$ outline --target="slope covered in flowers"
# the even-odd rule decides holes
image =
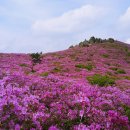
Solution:
[[[128,45],[118,42],[111,43],[89,44],[89,46],[83,47],[77,46],[64,51],[57,52],[53,53],[41,54],[41,61],[33,65],[31,56],[28,54],[0,54],[0,129],[3,130],[73,130],[130,130],[130,48]]]

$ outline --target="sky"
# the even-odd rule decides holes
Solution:
[[[124,41],[122,42],[130,43],[130,0],[0,0],[0,52],[5,53],[21,53],[44,52],[42,53],[57,51],[67,49],[69,46],[78,44],[79,42],[85,40],[83,39],[88,39],[92,36],[103,38],[107,38],[111,37],[117,40]]]

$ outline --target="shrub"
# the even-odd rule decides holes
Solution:
[[[49,75],[49,73],[47,72],[42,72],[44,73],[40,74],[40,76],[45,77]]]
[[[128,52],[128,48],[126,46],[125,51],[126,52]]]
[[[116,71],[119,69],[115,67],[113,67],[109,69]]]
[[[93,36],[89,39],[89,43],[95,43],[96,40],[94,36]]]
[[[33,63],[40,63],[41,61],[41,57],[42,53],[34,53],[30,54],[30,55],[32,59]]]
[[[105,39],[97,38],[96,38],[93,36],[91,37],[90,38],[87,42],[86,38],[83,42],[80,42],[79,45],[80,47],[84,47],[88,45],[90,43],[100,43],[107,42],[114,43],[116,41],[112,38]]]
[[[27,67],[28,65],[24,63],[19,65],[22,67]]]
[[[102,43],[104,41],[100,38],[95,38],[95,43]]]
[[[89,42],[85,39],[84,41],[79,43],[79,46],[82,47],[89,47]]]
[[[76,66],[75,64],[75,67],[80,68],[85,68],[85,65],[81,64],[77,64]]]
[[[104,58],[108,58],[110,56],[108,54],[104,54],[102,55]]]
[[[111,70],[115,71],[116,74],[126,74],[125,70],[119,68],[113,67],[109,69],[111,69]]]
[[[94,85],[95,84],[96,84],[102,87],[102,86],[106,86],[115,84],[115,80],[112,78],[106,75],[95,74],[95,75],[87,77],[87,79],[90,83]]]
[[[121,69],[119,69],[115,72],[118,74],[126,74],[125,70]]]
[[[61,72],[61,68],[59,67],[55,67],[52,71],[52,73],[54,73]]]
[[[72,45],[68,48],[74,48],[74,46]]]
[[[95,38],[93,35],[89,40],[88,42],[91,43],[102,43],[104,41],[100,38]]]
[[[128,51],[127,56],[130,56],[130,52],[129,53]]]
[[[110,38],[109,37],[108,42],[113,43],[114,43],[115,40],[112,38]]]
[[[91,70],[92,70],[94,66],[91,64],[89,64],[85,66],[86,69],[90,71]]]
[[[125,79],[130,80],[130,76],[124,76]]]
[[[129,120],[130,122],[130,107],[129,107],[125,105],[124,107],[125,113]]]

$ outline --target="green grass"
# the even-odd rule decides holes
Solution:
[[[108,54],[104,54],[102,55],[104,58],[108,58],[110,56]]]
[[[98,74],[95,74],[95,75],[87,77],[87,79],[89,82],[90,83],[93,85],[97,84],[98,85],[102,87],[105,86],[107,86],[115,84],[115,79],[110,77],[110,76]]]
[[[116,71],[119,69],[115,67],[111,67],[110,69]]]
[[[121,69],[119,69],[115,72],[118,74],[126,74],[125,70]]]
[[[124,106],[125,113],[129,120],[130,122],[130,107],[129,107],[125,105]]]
[[[45,77],[49,75],[49,73],[47,72],[42,72],[44,73],[40,74],[40,76]]]
[[[130,76],[125,76],[122,78],[129,80],[130,80]]]
[[[51,71],[54,73],[61,72],[61,68],[60,67],[56,67]]]
[[[22,67],[27,67],[28,65],[24,63],[19,65]]]
[[[116,74],[126,74],[125,70],[120,68],[115,67],[111,67],[113,68],[109,68],[114,71],[115,71]]]
[[[128,51],[127,56],[130,56],[130,52],[129,53]]]
[[[90,63],[86,64],[88,65],[78,64],[74,66],[78,68],[86,69],[90,71],[94,68],[94,67],[95,66]]]
[[[91,64],[87,64],[89,65],[86,65],[86,69],[90,71],[95,67]]]

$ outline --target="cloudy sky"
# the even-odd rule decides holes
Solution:
[[[0,0],[0,52],[26,53],[31,52],[49,52],[61,50],[68,48],[70,45],[75,44],[79,42],[89,38],[90,36],[94,36],[104,38],[112,37],[125,42],[130,43],[130,0]]]

